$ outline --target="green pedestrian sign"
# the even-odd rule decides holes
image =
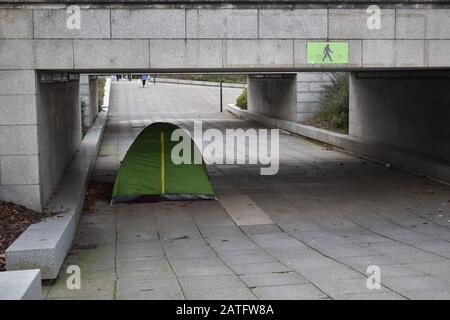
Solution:
[[[307,42],[307,64],[348,64],[348,42]]]

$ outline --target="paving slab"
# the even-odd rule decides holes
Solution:
[[[296,284],[294,285],[286,285],[259,287],[252,289],[255,294],[261,299],[266,300],[303,300],[324,299],[328,297],[322,292],[315,287],[309,284]]]
[[[220,203],[224,206],[225,209],[230,215],[238,226],[243,225],[264,225],[273,223],[272,219],[251,200],[248,196],[243,195],[239,195],[233,196],[229,195],[227,196],[221,196],[219,199]]]
[[[119,300],[153,300],[168,299],[173,300],[184,299],[184,295],[175,277],[163,277],[165,278],[156,277],[156,278],[144,280],[140,279],[136,279],[132,280],[119,278],[117,281],[117,286],[115,298]]]
[[[235,273],[239,275],[249,274],[268,273],[266,272],[279,273],[289,272],[293,271],[293,269],[279,262],[262,262],[258,263],[236,264],[231,267]]]
[[[186,293],[186,298],[190,300],[255,300],[257,299],[253,293],[249,289],[245,288],[211,288],[213,289],[187,290]]]
[[[385,278],[381,280],[382,283],[398,292],[405,293],[408,291],[415,291],[413,290],[422,291],[450,291],[450,282],[428,275],[423,276],[396,277],[389,278]]]
[[[367,282],[367,278],[361,277],[362,278],[338,279],[333,279],[335,280],[327,279],[316,279],[314,282],[319,288],[328,294],[332,297],[336,299],[343,295],[352,294],[365,294],[370,293],[376,290],[376,292],[380,292],[391,291],[383,286],[379,289],[369,289],[366,284]]]
[[[240,276],[241,280],[245,282],[247,286],[251,288],[256,287],[272,286],[281,285],[293,285],[307,282],[308,281],[297,273],[292,271],[293,272],[277,273],[272,273],[248,274]]]

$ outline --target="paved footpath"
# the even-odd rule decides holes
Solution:
[[[274,176],[259,176],[259,167],[251,165],[208,165],[211,182],[218,196],[219,201],[167,202],[144,204],[120,204],[112,206],[104,201],[96,201],[96,212],[83,213],[77,239],[58,279],[45,287],[46,299],[399,299],[450,299],[450,187],[395,169],[390,168],[327,148],[297,136],[281,133],[280,138],[280,172]],[[202,119],[205,126],[219,129],[261,127],[257,124],[237,119],[230,114],[219,114],[219,88],[166,84],[150,84],[144,90],[134,82],[123,81],[112,84],[110,117],[94,172],[94,180],[112,181],[126,150],[143,127],[158,120],[171,121],[188,128],[192,125],[192,119]],[[82,290],[67,290],[65,269],[70,265],[77,265],[81,267]],[[367,269],[371,265],[378,265],[381,271],[381,289],[367,289]],[[224,103],[232,103],[240,93],[240,89],[224,89]]]

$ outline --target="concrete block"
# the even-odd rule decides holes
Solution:
[[[0,125],[15,125],[36,124],[36,95],[4,95],[0,97]]]
[[[15,40],[10,39],[6,40],[0,40],[0,69],[13,69],[17,70],[24,69],[32,69],[36,68],[41,69],[52,69],[59,68],[64,69],[73,68],[73,42],[70,40]]]
[[[36,269],[34,270],[10,271],[0,273],[0,300],[42,300],[42,294],[41,277],[40,270]]]
[[[0,39],[11,38],[33,38],[33,25],[32,10],[26,9],[0,9]]]
[[[185,38],[185,9],[129,9],[127,10],[112,10],[111,13],[112,38],[152,38],[150,39],[159,38],[166,39],[181,38]]]
[[[450,39],[450,36],[448,32],[450,29],[450,9],[397,9],[397,15],[396,38],[399,39]]]
[[[39,184],[39,169],[38,165],[39,163],[37,155],[27,155],[25,156],[0,156],[0,180],[2,185],[12,185],[35,184]]]
[[[297,82],[297,92],[309,92],[309,82]]]
[[[0,70],[0,95],[28,94],[36,94],[35,71],[33,70],[24,70],[20,71],[6,70]]]
[[[321,73],[322,78],[322,82],[331,82],[333,79],[333,73],[328,72],[325,72]]]
[[[5,257],[7,270],[20,270],[34,268],[41,270],[43,279],[49,279],[56,278],[60,268],[70,247],[72,240],[71,234],[76,232],[77,218],[71,211],[60,215],[61,217],[50,218],[49,220],[59,220],[57,226],[48,225],[47,227],[45,223],[39,223],[31,226],[6,250]]]
[[[320,72],[301,72],[297,74],[297,81],[307,81],[305,82],[321,81],[322,79],[322,73]]]
[[[313,92],[320,92],[324,91],[324,84],[321,82],[311,82],[309,85],[310,91]]]
[[[110,10],[98,9],[81,9],[80,15],[81,19],[80,29],[69,29],[67,24],[71,13],[67,13],[65,9],[36,9],[34,12],[34,38],[39,39],[41,38],[48,39],[54,38],[59,39],[74,39],[110,38]]]
[[[256,9],[244,9],[240,10],[232,9],[195,9],[186,11],[186,37],[189,38],[245,38],[252,38],[256,39],[258,36],[258,14]]]
[[[39,185],[26,185],[8,186],[4,186],[0,185],[0,200],[5,201],[11,201],[24,206],[33,210],[40,211],[42,210],[42,207],[40,193],[40,189]]]
[[[327,38],[327,9],[296,9],[292,10],[278,9],[261,9],[259,12],[259,38],[295,38],[306,39],[311,38],[316,39]]]
[[[224,40],[223,57],[223,64],[225,68],[243,68],[260,67],[269,68],[292,67],[293,63],[293,42],[289,40]],[[245,51],[245,55],[241,53]]]
[[[428,59],[428,66],[431,67],[439,67],[437,66],[448,67],[450,64],[450,57],[449,53],[450,47],[450,40],[429,40]]]
[[[150,40],[150,68],[222,68],[222,41],[218,40]]]
[[[35,69],[73,69],[73,40],[34,40],[34,47]]]
[[[33,69],[34,64],[33,59],[33,40],[0,40],[0,69]]]
[[[320,100],[321,94],[322,93],[316,92],[302,92],[297,94],[297,102],[316,102]]]
[[[348,64],[342,65],[343,64],[328,65],[330,64],[319,65],[307,64],[307,41],[303,40],[294,40],[294,67],[299,68],[312,68],[316,69],[325,68],[329,68],[330,66],[337,67],[361,67],[362,45],[362,40],[349,40],[348,43],[349,49],[349,53]]]
[[[75,40],[74,43],[74,67],[78,69],[100,69],[104,68],[121,69],[128,69],[149,68],[149,42],[146,40]]]
[[[38,153],[37,129],[37,125],[18,125],[16,126],[0,126],[0,155],[29,155]]]
[[[381,28],[379,29],[370,30],[367,26],[367,19],[369,16],[366,11],[366,9],[329,9],[329,38],[334,39],[395,39],[395,9],[382,9],[381,14]]]
[[[421,40],[363,40],[363,67],[422,67],[426,66],[426,54],[425,41]]]
[[[321,104],[318,99],[317,101],[311,102],[298,102],[297,108],[297,112],[302,113],[311,113],[313,114],[321,110]]]

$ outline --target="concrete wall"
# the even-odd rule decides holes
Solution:
[[[38,113],[38,124],[39,170],[41,193],[41,202],[43,206],[47,201],[56,187],[67,166],[81,143],[81,114],[79,98],[79,81],[77,78],[71,80],[67,79],[47,82],[39,81],[38,86],[38,99],[37,103]]]
[[[251,112],[259,113],[280,119],[291,120],[296,118],[297,114],[297,107],[296,100],[297,91],[296,74],[271,74],[269,75],[252,75],[248,76],[248,104],[247,108]]]
[[[218,4],[207,6],[193,3],[187,4],[153,5],[123,3],[119,6],[84,5],[81,12],[82,24],[80,29],[67,29],[67,10],[59,4],[34,5],[12,4],[0,8],[0,69],[76,70],[81,71],[110,70],[150,70],[154,71],[185,70],[228,70],[289,71],[342,69],[369,68],[411,68],[450,67],[450,57],[447,53],[450,49],[450,9],[441,7],[419,7],[406,5],[395,8],[388,4],[382,6],[381,29],[368,30],[366,8],[336,7],[328,4],[314,8],[297,5],[269,4]],[[307,41],[349,41],[349,64],[333,65],[307,64]]]
[[[98,113],[98,81],[96,76],[80,75],[80,99],[82,114],[82,126],[85,130],[91,126],[95,119]]]
[[[38,156],[39,152],[38,141],[38,121],[36,104],[38,99],[37,90],[36,72],[32,70],[0,70],[0,200],[7,201],[12,201],[23,204],[35,209],[41,209],[41,198],[39,180],[39,165]]]
[[[297,118],[292,121],[304,122],[322,110],[320,101],[325,90],[325,86],[330,84],[330,73],[326,72],[302,72],[297,74]]]
[[[366,140],[380,143],[445,161],[450,161],[450,128],[449,124],[450,114],[450,78],[425,74],[419,75],[389,73],[383,76],[383,74],[362,73],[359,77],[377,77],[374,79],[368,78],[360,79],[356,73],[352,73],[350,79],[350,120],[349,135]]]
[[[27,206],[35,210],[42,210],[58,182],[65,168],[79,145],[81,138],[81,123],[79,101],[79,87],[78,80],[62,80],[62,74],[56,74],[57,81],[53,81],[51,75],[46,75],[47,83],[41,83],[41,74],[34,71],[7,71],[1,70],[0,76],[0,201],[13,201]]]

